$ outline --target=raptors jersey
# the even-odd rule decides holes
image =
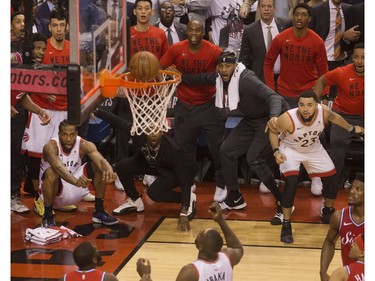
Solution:
[[[103,281],[106,273],[100,270],[94,269],[90,269],[92,270],[84,271],[77,270],[64,275],[64,281],[78,281],[82,280],[87,281]]]
[[[324,109],[319,103],[313,120],[311,124],[307,125],[303,124],[301,120],[298,112],[298,108],[295,108],[288,111],[287,112],[293,124],[293,129],[292,133],[286,132],[280,134],[280,143],[292,148],[300,152],[310,152],[319,151],[322,147],[319,138],[324,129]]]
[[[58,154],[64,165],[70,173],[74,174],[82,165],[82,158],[80,154],[80,148],[81,138],[77,135],[76,141],[70,153],[68,154],[64,153],[59,140],[58,138],[52,138],[52,140],[56,142],[58,147]],[[45,170],[50,167],[50,165],[42,156],[40,167],[40,178],[43,175]]]
[[[216,280],[225,281],[232,281],[233,277],[233,269],[230,262],[229,258],[224,253],[220,252],[218,254],[218,259],[214,262],[210,262],[202,260],[197,260],[192,263],[196,269],[198,273],[198,281]]]
[[[364,222],[357,224],[352,218],[352,207],[350,206],[343,209],[342,210],[340,223],[339,232],[341,240],[341,253],[343,264],[344,266],[354,262],[355,261],[348,257],[352,242],[354,241],[355,237],[359,235],[364,232]]]
[[[352,264],[346,266],[347,271],[349,276],[348,277],[347,281],[365,281],[364,268],[364,262],[360,261],[355,261],[357,262],[351,263]]]

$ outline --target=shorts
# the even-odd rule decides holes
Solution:
[[[299,175],[300,164],[303,164],[310,178],[317,177],[327,177],[335,174],[336,172],[335,167],[331,159],[326,150],[322,147],[317,150],[310,152],[300,152],[294,149],[287,147],[281,143],[279,147],[280,151],[286,156],[285,162],[279,165],[281,171],[286,177],[291,176]]]
[[[51,110],[45,109],[49,114],[51,118],[50,123],[45,126],[41,125],[41,121],[36,113],[29,113],[28,119],[23,136],[22,141],[22,146],[21,150],[23,154],[26,151],[28,151],[28,155],[34,157],[41,158],[43,150],[44,145],[48,143],[52,138],[58,137],[58,129],[60,122],[67,118],[67,111],[61,111]]]
[[[53,206],[55,208],[59,208],[68,205],[74,205],[80,202],[89,192],[89,187],[84,188],[73,185],[67,182],[62,179],[61,178],[60,187],[55,199]],[[83,175],[87,177],[86,168],[86,164],[85,162],[73,175],[77,178]],[[40,192],[40,196],[44,201],[42,190],[43,179],[42,181],[41,179],[39,187]]]

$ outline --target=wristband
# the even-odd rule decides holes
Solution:
[[[349,131],[351,133],[355,133],[355,126],[353,125],[351,125],[351,129],[347,131]]]
[[[273,155],[276,156],[276,153],[279,152],[279,148],[275,148],[274,150],[273,148]]]

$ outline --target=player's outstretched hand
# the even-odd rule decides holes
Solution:
[[[211,206],[209,208],[209,212],[211,215],[213,220],[217,222],[224,220],[223,216],[222,215],[222,210],[218,202],[213,202]]]
[[[137,272],[141,278],[141,281],[150,281],[152,280],[150,275],[151,273],[151,265],[149,260],[144,258],[139,258],[136,264],[137,268]]]

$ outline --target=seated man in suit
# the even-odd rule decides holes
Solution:
[[[184,40],[187,39],[186,32],[186,25],[174,21],[175,15],[175,10],[173,5],[170,1],[166,1],[162,3],[161,2],[159,10],[160,18],[160,22],[157,24],[155,26],[160,28],[165,31],[168,41],[169,46],[173,44]]]

